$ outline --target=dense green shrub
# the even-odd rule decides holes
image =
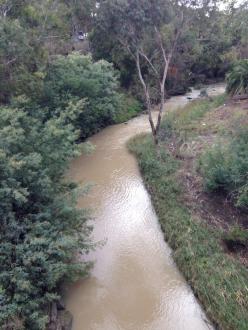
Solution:
[[[119,121],[124,117],[129,118],[124,115],[125,108],[123,105],[123,98],[118,91],[118,76],[111,64],[103,60],[93,63],[90,56],[82,56],[77,53],[73,53],[68,56],[58,56],[50,65],[44,81],[44,93],[41,104],[49,108],[50,115],[59,114],[63,112],[65,108],[72,105],[78,107],[82,107],[74,123],[75,126],[80,129],[82,139],[96,132],[102,128]],[[134,112],[133,110],[127,107],[127,111]]]
[[[130,119],[133,117],[137,116],[142,110],[142,106],[140,102],[132,96],[131,95],[121,94],[120,97],[120,106],[118,110],[116,112],[114,116],[114,122],[117,123],[121,123]]]
[[[90,242],[89,236],[91,229],[88,225],[86,213],[76,208],[75,185],[65,182],[63,178],[65,170],[70,159],[79,153],[74,141],[78,135],[72,125],[66,123],[66,116],[59,116],[46,121],[41,118],[34,118],[21,109],[2,107],[0,113],[0,223],[0,328],[15,329],[44,329],[48,320],[47,311],[49,304],[59,298],[59,288],[62,282],[76,278],[87,274],[90,264],[82,261],[78,262],[72,261],[76,253],[80,251],[83,255],[89,250]]]
[[[200,160],[200,170],[203,176],[206,188],[210,191],[214,191],[221,190],[229,194],[236,202],[237,206],[248,208],[248,190],[247,186],[248,182],[248,128],[244,128],[237,132],[229,143],[225,145],[219,144],[213,147],[204,154],[202,156]]]
[[[230,72],[227,76],[227,92],[232,95],[239,94],[247,94],[248,92],[248,61],[246,58],[245,60],[241,60],[234,64],[231,71]]]

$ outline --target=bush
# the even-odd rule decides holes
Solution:
[[[248,128],[242,128],[227,145],[222,145],[220,144],[213,147],[204,154],[202,156],[200,160],[200,170],[204,179],[205,187],[210,191],[216,191],[221,190],[230,195],[235,201],[237,206],[241,207],[248,208],[248,190],[247,186],[248,178]]]
[[[248,61],[247,59],[245,60],[241,60],[234,64],[233,68],[227,76],[227,92],[232,95],[239,94],[247,94],[248,92]]]
[[[114,122],[117,123],[121,123],[130,119],[136,116],[142,111],[142,107],[141,103],[132,96],[131,95],[121,94],[120,99],[120,106],[118,110],[116,112],[114,116]]]
[[[56,115],[62,113],[68,106],[81,107],[81,111],[73,124],[80,130],[80,137],[83,139],[97,132],[108,125],[128,119],[135,115],[139,110],[139,105],[134,99],[128,98],[118,92],[119,87],[118,76],[116,72],[111,64],[103,60],[93,63],[90,56],[82,56],[77,53],[73,53],[68,56],[57,56],[55,60],[49,66],[47,75],[44,81],[44,92],[41,104],[49,108],[50,116]]]
[[[29,115],[21,109],[1,108],[0,109],[1,120],[0,125],[0,223],[1,227],[0,236],[0,329],[21,329],[21,323],[24,329],[45,329],[48,321],[48,308],[50,303],[59,300],[60,287],[63,282],[88,274],[90,263],[73,261],[76,253],[86,254],[90,248],[90,241],[89,237],[91,230],[87,223],[87,214],[76,207],[75,185],[66,183],[64,179],[64,173],[71,158],[78,154],[78,148],[74,145],[78,135],[73,126],[65,123],[65,117],[53,118],[45,122]]]

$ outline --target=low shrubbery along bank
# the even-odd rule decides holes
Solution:
[[[224,97],[218,97],[212,102],[207,100],[200,102],[193,103],[168,115],[161,130],[161,140],[159,150],[160,154],[159,159],[150,135],[138,136],[129,142],[129,148],[137,157],[143,178],[147,188],[150,192],[153,203],[166,239],[174,251],[174,258],[178,266],[192,287],[196,295],[202,304],[209,318],[221,329],[236,329],[243,330],[247,329],[248,317],[247,311],[248,307],[247,289],[248,285],[247,269],[235,258],[227,254],[223,244],[223,236],[229,242],[238,239],[244,247],[247,242],[246,231],[241,227],[231,229],[228,233],[224,233],[222,229],[208,224],[185,203],[184,196],[184,189],[179,181],[179,172],[182,168],[185,160],[180,152],[173,152],[172,145],[179,149],[185,141],[189,141],[204,133],[200,130],[207,130],[202,124],[204,116],[223,102]],[[247,144],[240,143],[240,135],[238,134],[231,144],[236,144],[239,140],[238,147],[231,150],[240,157],[237,163],[238,169],[235,173],[242,179],[241,168],[246,164]],[[211,172],[213,167],[221,164],[211,157],[212,161],[204,163],[206,167],[204,174],[205,180],[217,181],[215,171]],[[239,196],[242,198],[243,187]],[[221,166],[225,167],[225,162],[222,162]],[[226,170],[228,175],[233,176]]]
[[[204,183],[207,190],[212,191],[223,191],[230,198],[234,200],[236,206],[248,209],[248,127],[241,129],[239,126],[239,130],[236,132],[235,137],[229,137],[227,144],[220,143],[211,148],[203,154],[200,160],[200,170],[204,178]]]

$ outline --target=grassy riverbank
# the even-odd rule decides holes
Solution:
[[[174,251],[174,259],[203,306],[210,319],[221,329],[232,329],[243,330],[247,329],[248,319],[248,303],[247,294],[248,282],[247,269],[240,263],[239,259],[230,255],[223,246],[223,235],[225,231],[221,226],[215,226],[207,221],[208,217],[201,212],[197,212],[197,208],[192,201],[187,199],[188,194],[182,178],[190,175],[191,160],[197,161],[199,155],[206,146],[201,145],[201,151],[189,156],[189,150],[185,151],[185,145],[187,145],[198,137],[202,137],[203,129],[206,134],[206,126],[211,130],[209,125],[201,121],[225,100],[222,96],[212,101],[204,101],[191,104],[184,109],[170,115],[163,125],[160,149],[161,157],[157,159],[155,149],[150,135],[144,135],[138,136],[129,142],[129,148],[137,157],[146,187],[149,191],[163,231],[166,239]],[[193,169],[197,168],[193,163]],[[186,163],[188,167],[185,172]]]

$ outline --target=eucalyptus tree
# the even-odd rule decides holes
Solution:
[[[96,1],[94,0],[65,0],[65,2],[69,10],[69,15],[71,26],[71,32],[74,33],[78,33],[80,30],[84,33],[88,33],[91,29],[94,16],[96,9]]]

